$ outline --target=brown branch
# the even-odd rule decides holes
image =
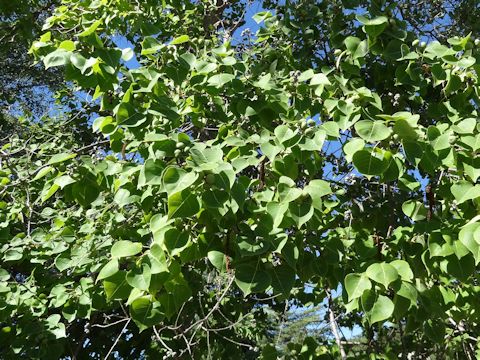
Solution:
[[[264,158],[259,165],[259,170],[258,168],[259,176],[258,174],[259,178],[260,184],[258,189],[261,190],[265,187],[265,166],[266,158]]]
[[[430,221],[432,218],[435,206],[435,197],[433,188],[434,187],[430,184],[426,186],[425,191],[425,196],[428,203],[428,210],[427,217],[427,221]]]

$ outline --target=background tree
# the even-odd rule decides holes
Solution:
[[[51,69],[47,72],[43,66],[34,66],[28,51],[33,41],[40,35],[43,24],[46,19],[52,12],[54,8],[61,1],[53,0],[21,0],[17,1],[0,1],[0,104],[3,115],[8,111],[26,111],[39,116],[48,111],[52,98],[52,92],[63,86],[63,77],[59,69]]]

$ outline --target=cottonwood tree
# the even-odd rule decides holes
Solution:
[[[186,358],[365,358],[476,358],[479,328],[478,263],[480,259],[480,184],[477,58],[477,42],[468,32],[457,37],[429,36],[428,27],[397,1],[335,1],[263,2],[264,10],[253,17],[259,31],[241,31],[250,3],[198,1],[64,0],[43,27],[44,32],[30,51],[48,68],[63,68],[66,81],[92,99],[92,139],[78,143],[78,131],[59,121],[25,122],[25,132],[8,136],[2,149],[2,254],[0,298],[3,356],[44,357],[43,350],[53,357]],[[286,315],[290,307],[325,304],[333,339],[305,339],[303,344],[275,348],[279,336],[268,320],[268,308]],[[343,338],[341,327],[361,326],[363,336],[353,341]]]

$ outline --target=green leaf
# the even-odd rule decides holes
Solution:
[[[78,181],[73,184],[72,189],[72,193],[77,202],[84,207],[88,207],[92,202],[96,200],[100,192],[99,188],[94,179],[88,176]]]
[[[363,139],[359,138],[352,138],[344,145],[343,150],[345,154],[345,157],[348,162],[351,162],[355,153],[365,148],[365,142]]]
[[[126,299],[129,295],[132,288],[128,284],[125,277],[126,273],[123,271],[119,271],[115,274],[107,278],[103,281],[104,290],[108,300]]]
[[[150,185],[162,185],[162,175],[164,168],[164,164],[161,160],[147,159],[144,164],[140,172],[138,184],[139,186]]]
[[[64,49],[58,49],[55,51],[50,53],[46,56],[44,57],[43,61],[46,69],[48,69],[54,67],[63,66],[67,64],[70,60],[71,52]]]
[[[417,305],[417,301],[418,293],[415,287],[412,285],[406,282],[402,282],[400,289],[397,291],[397,295],[398,295],[410,300],[411,304],[411,305],[415,306]]]
[[[365,32],[371,37],[374,38],[381,34],[387,26],[388,24],[388,18],[384,16],[380,16],[372,19],[369,19],[364,16],[360,15],[357,15],[356,17],[358,21],[364,25]]]
[[[163,250],[159,244],[155,243],[151,247],[150,252],[149,250],[148,256],[150,260],[150,270],[152,274],[158,274],[170,271],[169,270],[165,254]]]
[[[162,183],[165,190],[169,196],[177,192],[179,192],[191,186],[198,178],[198,174],[191,172],[187,172],[180,168],[173,166],[168,166],[163,172],[162,179]]]
[[[78,53],[73,53],[70,57],[70,61],[74,66],[80,70],[83,75],[89,68],[90,68],[95,65],[98,61],[98,59],[93,57],[88,59],[88,60],[80,54]]]
[[[56,184],[54,184],[47,189],[49,190],[43,191],[42,192],[42,197],[41,199],[42,203],[46,201],[56,193],[60,188],[60,186]]]
[[[409,281],[413,280],[414,276],[409,264],[406,261],[402,260],[395,260],[389,263],[397,270],[397,271],[403,281]]]
[[[472,183],[465,181],[459,181],[451,186],[451,191],[455,198],[458,204],[464,203],[466,201],[475,199],[480,197],[480,184],[473,185]]]
[[[457,133],[460,134],[473,134],[476,126],[477,126],[477,119],[473,118],[468,118],[463,120],[462,120],[452,126],[452,130]]]
[[[365,274],[372,280],[383,285],[387,289],[390,284],[398,279],[399,275],[395,267],[389,264],[383,262],[381,263],[376,263],[369,266],[366,271]]]
[[[213,76],[208,79],[208,84],[217,88],[221,88],[222,87],[226,84],[232,81],[235,77],[234,75],[226,73],[221,73],[223,74],[218,74]]]
[[[195,215],[200,209],[200,202],[197,196],[189,190],[185,189],[172,195],[168,198],[168,218],[174,218],[178,217],[183,218]]]
[[[345,39],[345,44],[347,48],[350,52],[352,56],[353,59],[363,58],[368,52],[368,44],[367,40],[365,40],[361,41],[360,39],[356,37],[350,36]]]
[[[386,159],[381,157],[378,153],[365,150],[361,150],[356,152],[353,156],[352,160],[354,165],[361,174],[368,175],[379,175],[386,171],[389,167],[389,163]]]
[[[119,271],[119,265],[118,260],[119,259],[116,258],[112,259],[102,268],[97,277],[96,280],[97,281],[105,279],[114,275]]]
[[[193,148],[190,152],[192,161],[195,167],[198,167],[198,170],[213,170],[219,167],[219,164],[223,162],[222,160],[223,156],[223,152],[220,148],[216,147],[204,149],[197,148]]]
[[[131,60],[134,56],[135,54],[132,48],[126,48],[122,49],[122,55],[121,57],[123,61],[127,62]]]
[[[372,285],[368,277],[363,274],[348,274],[345,278],[345,288],[347,292],[349,301],[351,301],[362,296],[365,290],[370,290]]]
[[[185,248],[188,244],[189,236],[187,232],[182,232],[176,229],[177,228],[173,228],[166,231],[164,237],[164,244],[166,248],[172,257],[177,255],[181,253]]]
[[[238,287],[241,289],[245,296],[249,295],[251,293],[263,292],[270,286],[271,282],[271,278],[269,274],[264,269],[262,264],[259,259],[256,264],[248,263],[238,265],[235,270],[235,281]]]
[[[121,240],[114,243],[111,249],[111,253],[112,257],[117,257],[117,258],[133,256],[141,252],[142,250],[142,244],[138,242],[133,242],[126,240]]]
[[[312,198],[312,199],[316,197],[322,197],[331,194],[332,192],[330,185],[327,181],[317,179],[313,179],[315,180],[311,180],[304,188],[304,191],[309,194]]]
[[[360,15],[356,15],[356,18],[361,24],[370,26],[377,25],[385,24],[388,22],[388,18],[384,16],[379,16],[375,18],[371,19],[367,18],[366,16]]]
[[[147,291],[150,287],[151,275],[150,267],[144,263],[141,268],[137,267],[127,272],[126,279],[127,283],[134,288],[141,290]]]
[[[281,175],[290,177],[291,179],[295,180],[298,176],[298,165],[295,159],[292,155],[288,155],[283,158],[282,159],[278,158],[273,162],[273,167],[276,172]]]
[[[98,27],[103,23],[102,19],[99,19],[94,22],[87,28],[82,32],[77,35],[79,38],[86,37],[94,33]]]
[[[46,164],[51,165],[62,163],[77,156],[77,154],[71,153],[62,153],[52,156],[48,163]]]
[[[323,180],[319,180],[311,180],[309,184],[303,188],[304,192],[311,196],[312,202],[312,206],[318,210],[322,210],[322,197],[326,196],[332,193],[332,191],[329,183]]]
[[[414,126],[412,126],[411,122],[402,118],[396,120],[394,125],[393,130],[401,139],[406,140],[414,140],[418,138],[418,135],[416,131]]]
[[[256,256],[266,252],[270,248],[269,243],[257,237],[252,237],[240,235],[237,240],[237,244],[239,251],[242,256]]]
[[[305,223],[307,223],[311,219],[314,213],[314,208],[312,205],[312,199],[305,199],[304,201],[298,200],[294,201],[289,204],[289,217],[293,220],[299,230]]]
[[[164,319],[164,314],[162,310],[161,302],[156,301],[150,296],[143,296],[136,299],[131,303],[130,308],[130,314],[132,318],[135,322],[141,331],[158,324]]]
[[[456,52],[450,48],[444,45],[441,45],[439,42],[435,41],[427,45],[425,51],[426,53],[431,55],[434,57],[439,57],[439,58],[447,56],[455,55]]]
[[[68,255],[60,254],[55,260],[55,265],[57,269],[61,272],[62,272],[72,267],[72,261]]]
[[[392,301],[388,297],[381,295],[379,295],[372,308],[369,312],[369,320],[370,324],[372,324],[386,320],[392,316],[394,309],[394,305]]]
[[[301,189],[295,187],[295,182],[291,179],[285,176],[281,176],[278,185],[278,193],[280,202],[291,202],[299,198],[303,193]]]
[[[327,135],[324,129],[318,129],[315,133],[314,137],[312,138],[306,138],[304,144],[300,143],[299,145],[300,149],[307,151],[321,151]]]
[[[54,180],[54,184],[56,184],[62,189],[66,186],[74,183],[75,181],[71,176],[67,175],[63,175],[63,176],[58,177]]]
[[[279,358],[277,350],[274,346],[275,345],[268,344],[263,347],[260,359],[263,360],[275,360]]]
[[[287,265],[282,265],[278,266],[272,267],[271,274],[272,281],[271,285],[275,294],[281,294],[286,297],[288,297],[295,282],[295,273],[291,267]]]
[[[219,251],[209,251],[207,255],[208,258],[211,263],[217,270],[221,272],[225,272],[226,271],[227,261],[227,255]]]
[[[263,11],[265,12],[261,12],[257,13],[252,17],[254,21],[258,24],[267,19],[273,16],[272,15],[269,11]]]
[[[325,74],[321,73],[316,73],[318,74],[314,74],[310,80],[310,86],[323,85],[331,85],[331,83]]]
[[[198,73],[201,74],[208,74],[217,70],[217,64],[203,61],[197,61],[195,65],[195,67]]]
[[[34,181],[38,180],[42,178],[54,170],[54,168],[50,166],[46,166],[46,167],[41,168],[37,173],[35,177],[34,177],[32,181]]]
[[[450,132],[444,133],[442,135],[442,133],[438,128],[434,126],[430,126],[427,130],[427,135],[431,145],[433,149],[437,151],[449,148],[451,147],[449,140],[450,135],[451,133]]]
[[[132,200],[132,197],[127,189],[120,188],[116,193],[114,197],[114,202],[120,206],[121,207],[123,207],[133,202],[134,198]]]
[[[480,263],[480,223],[472,223],[460,229],[459,235],[459,239],[464,246],[473,254],[475,261],[475,265],[479,265],[477,264]]]
[[[156,39],[150,36],[146,36],[148,37],[145,37],[142,43],[142,48],[141,55],[150,55],[154,54],[160,50],[165,47],[165,45],[161,43]]]
[[[278,146],[274,145],[269,142],[266,142],[261,144],[260,148],[262,152],[270,161],[274,161],[277,154],[281,152],[282,150],[280,146]]]
[[[372,142],[384,140],[390,136],[392,131],[380,121],[363,120],[355,123],[354,127],[358,135],[368,142]]]
[[[275,87],[273,86],[275,85],[273,81],[271,81],[271,74],[269,73],[265,75],[264,75],[257,81],[253,83],[253,87],[254,86],[267,91]]]
[[[276,127],[274,132],[276,137],[281,144],[288,141],[289,140],[295,136],[295,134],[288,126],[284,125],[279,125],[281,126]]]
[[[288,209],[288,203],[282,202],[284,203],[270,202],[267,205],[267,211],[268,213],[271,217],[273,221],[273,226],[274,228],[278,228],[283,220],[284,216]],[[300,190],[298,189],[293,189],[296,190]]]
[[[427,208],[421,202],[412,200],[407,200],[409,201],[405,201],[402,205],[402,210],[404,214],[414,221],[418,221],[423,220],[427,217]]]
[[[184,43],[189,41],[190,39],[188,35],[182,35],[178,37],[177,37],[170,42],[170,45],[176,45]]]

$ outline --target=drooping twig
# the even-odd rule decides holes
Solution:
[[[174,351],[164,342],[155,326],[153,326],[153,330],[156,338],[171,354],[174,354]]]

